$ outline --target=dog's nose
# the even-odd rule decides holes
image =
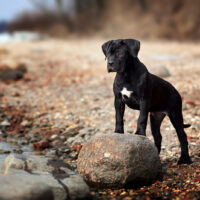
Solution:
[[[114,62],[111,60],[109,60],[108,63],[111,67],[112,66]]]

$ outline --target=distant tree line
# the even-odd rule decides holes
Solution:
[[[91,30],[97,31],[105,27],[119,27],[119,31],[123,31],[123,28],[130,27],[134,24],[143,24],[142,21],[145,17],[151,19],[149,30],[147,29],[146,35],[151,34],[152,29],[158,36],[170,38],[200,38],[200,22],[199,24],[200,14],[199,10],[200,4],[200,0],[194,0],[191,1],[187,0],[51,0],[54,4],[54,9],[48,7],[50,0],[30,0],[37,9],[33,12],[23,13],[15,18],[9,27],[9,30],[32,30],[48,32],[51,27],[54,27],[54,33],[58,33],[60,29],[66,29],[67,31],[79,33],[87,33]],[[151,25],[155,27],[151,29]],[[111,26],[110,24],[115,24]]]

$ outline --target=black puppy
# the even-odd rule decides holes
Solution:
[[[140,110],[139,118],[138,118],[136,134],[142,135],[146,135],[146,130],[148,115],[149,111],[150,113],[151,129],[158,152],[161,150],[161,143],[162,137],[160,133],[160,127],[163,120],[167,114],[171,122],[176,130],[181,148],[181,156],[177,164],[186,163],[191,163],[188,151],[188,143],[186,134],[184,128],[191,126],[183,124],[182,107],[182,102],[181,97],[177,90],[168,82],[148,72],[148,71],[144,64],[137,58],[140,47],[140,42],[133,39],[119,39],[117,40],[110,40],[102,45],[102,49],[107,59],[107,66],[108,72],[117,72],[113,87],[115,98],[114,102],[116,113],[116,120],[115,133],[124,133],[124,124],[123,119],[125,107],[125,104],[132,109]]]

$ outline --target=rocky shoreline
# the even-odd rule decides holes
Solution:
[[[44,159],[61,160],[66,164],[68,168],[76,172],[78,155],[84,143],[97,133],[109,133],[113,131],[114,123],[114,113],[112,87],[113,75],[107,75],[104,60],[100,47],[103,42],[101,39],[83,39],[78,41],[74,40],[61,41],[59,40],[53,40],[33,43],[29,42],[21,44],[15,43],[1,46],[6,51],[0,51],[0,59],[1,57],[0,69],[6,65],[14,69],[18,63],[24,63],[28,71],[20,81],[2,81],[0,87],[1,91],[0,104],[0,137],[1,141],[17,145],[14,153],[23,154],[23,146],[28,146],[33,154],[44,156]],[[179,157],[180,149],[176,134],[168,119],[165,120],[161,129],[163,136],[163,141],[162,150],[160,156],[163,167],[163,177],[157,180],[151,185],[136,189],[104,190],[100,190],[91,188],[92,199],[146,199],[147,197],[151,199],[172,199],[176,197],[196,199],[200,197],[199,191],[200,177],[199,167],[200,155],[199,151],[200,147],[200,116],[199,53],[200,49],[196,45],[188,43],[181,44],[174,42],[169,43],[161,41],[153,42],[145,41],[142,46],[140,58],[147,65],[167,68],[169,72],[166,79],[174,84],[181,94],[183,99],[183,106],[184,122],[192,124],[192,127],[186,130],[188,136],[190,153],[193,161],[193,165],[188,165],[177,166],[176,164]],[[127,109],[125,115],[125,134],[134,134],[138,113]],[[154,56],[164,54],[175,55],[172,60],[170,56],[166,56],[158,59]],[[13,152],[9,150],[1,150],[2,155],[6,155]],[[148,126],[147,133],[147,137],[152,141],[152,137]],[[185,50],[191,48],[190,54]],[[162,48],[164,43],[165,49]]]

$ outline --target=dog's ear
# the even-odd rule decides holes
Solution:
[[[113,41],[114,40],[110,40],[106,42],[102,45],[102,50],[105,56],[107,57],[107,56],[109,49],[110,46]]]
[[[133,39],[124,39],[123,42],[128,46],[130,53],[133,57],[137,57],[138,55],[138,53],[140,49],[140,41]]]

